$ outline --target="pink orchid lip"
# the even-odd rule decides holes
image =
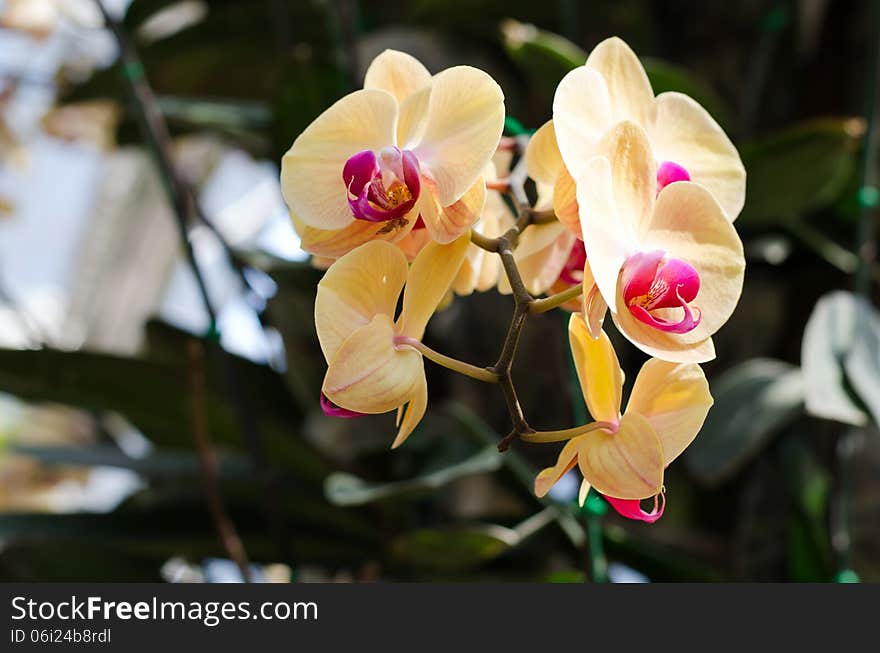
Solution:
[[[346,161],[342,175],[348,191],[348,201],[355,218],[372,222],[385,222],[403,217],[413,208],[420,194],[420,170],[418,161],[414,153],[408,150],[402,151],[395,147],[382,148],[378,156],[371,150],[366,150],[356,153]]]
[[[583,281],[583,274],[586,263],[586,255],[583,241],[577,239],[571,249],[568,258],[559,275],[558,280],[570,285],[576,285]]]
[[[681,165],[672,161],[664,161],[659,166],[657,172],[657,191],[658,193],[669,184],[681,181],[691,181],[690,173]]]
[[[629,257],[624,264],[622,272],[623,299],[631,314],[640,321],[661,331],[679,334],[688,333],[698,326],[702,317],[700,311],[696,308],[696,316],[689,305],[696,297],[700,288],[700,276],[694,267],[684,261],[673,258],[667,258],[665,252],[658,250],[647,252],[639,252]],[[653,315],[655,309],[681,308],[684,312],[682,319],[676,322]]]
[[[328,416],[349,419],[361,417],[366,414],[350,410],[339,406],[334,403],[322,392],[320,398],[320,403],[323,413]]]
[[[605,499],[620,515],[629,519],[653,523],[660,519],[665,509],[665,494],[662,493],[654,497],[654,506],[652,512],[647,512],[641,508],[641,500],[629,500],[619,499],[603,495]]]

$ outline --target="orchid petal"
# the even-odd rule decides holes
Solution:
[[[559,221],[577,237],[582,238],[576,182],[564,165],[560,170],[553,188],[552,206]]]
[[[342,257],[331,266],[319,283],[315,303],[315,325],[322,351],[328,363],[334,358],[342,343],[350,337],[354,331],[371,322],[376,315],[394,316],[399,296],[407,277],[407,263],[403,254],[393,245],[380,241],[374,241],[363,245]]]
[[[544,497],[562,476],[575,466],[577,460],[578,452],[584,441],[583,437],[577,437],[568,441],[562,449],[554,466],[543,470],[536,476],[534,490],[537,497]]]
[[[281,185],[284,198],[292,213],[296,214],[306,225],[320,229],[339,229],[347,226],[354,220],[348,201],[348,190],[342,174],[346,161],[353,155],[364,150],[377,150],[394,143],[397,109],[395,98],[389,93],[379,90],[360,90],[343,97],[324,112],[302,132],[282,159]]]
[[[684,451],[697,435],[713,403],[708,384],[701,368],[695,364],[676,364],[656,359],[651,359],[644,364],[637,377],[627,407],[627,412],[635,412],[643,416],[651,423],[663,446],[664,461],[667,466]]]
[[[641,499],[656,495],[662,489],[664,464],[662,446],[650,423],[638,413],[626,413],[621,419],[618,431],[614,434],[601,430],[588,434],[578,456],[578,463],[584,476],[599,493],[624,499]]]
[[[390,49],[386,49],[372,61],[365,75],[364,84],[364,89],[380,89],[390,93],[401,103],[414,93],[431,83],[431,74],[417,59],[406,53]]]
[[[553,104],[553,124],[557,142],[565,165],[575,175],[590,157],[594,156],[597,152],[596,148],[602,136],[613,124],[612,104],[607,85],[600,72],[585,65],[568,72],[560,82],[555,93]]]
[[[467,234],[447,245],[431,242],[418,255],[412,265],[404,293],[403,308],[399,319],[401,335],[421,340],[428,321],[448,291],[463,261],[470,243],[469,235]]]
[[[664,188],[658,196],[655,211],[644,236],[647,249],[664,250],[668,257],[682,260],[694,268],[699,275],[700,290],[693,304],[700,309],[702,317],[698,327],[681,336],[685,342],[696,342],[713,334],[727,321],[738,303],[741,294],[745,265],[742,243],[734,227],[710,192],[698,184],[690,182],[679,182]]]
[[[591,488],[590,483],[585,479],[583,479],[580,486],[578,496],[578,505],[582,508]]]
[[[291,212],[291,218],[295,230],[300,237],[300,245],[302,249],[316,256],[334,260],[346,254],[360,245],[373,240],[384,240],[390,242],[396,242],[404,239],[411,231],[415,221],[410,219],[398,229],[384,231],[385,224],[378,224],[360,220],[354,220],[344,228],[336,230],[318,229],[307,225]]]
[[[607,335],[602,331],[596,340],[590,334],[582,315],[575,313],[569,318],[569,337],[571,349],[583,395],[590,413],[595,420],[613,423],[617,423],[620,418],[622,387],[621,369],[615,352]]]
[[[479,177],[483,168],[492,157],[500,140],[504,121],[504,98],[500,87],[486,72],[467,66],[457,66],[443,71],[434,76],[428,101],[426,124],[420,142],[414,149],[419,161],[436,184],[439,203],[445,207],[460,199]]]
[[[654,95],[651,85],[643,66],[631,48],[619,37],[611,37],[598,44],[591,52],[584,66],[600,72],[606,84],[612,115],[615,122],[622,120],[629,120],[645,125],[652,114]]]
[[[604,320],[608,310],[608,306],[595,284],[589,264],[587,263],[584,269],[583,289],[582,300],[582,311],[590,336],[594,339],[599,339]]]
[[[423,182],[425,187],[417,207],[424,223],[433,240],[443,244],[451,242],[461,236],[472,224],[478,220],[485,204],[486,192],[485,181],[481,176],[460,199],[445,207],[441,207],[437,198],[437,189],[432,180],[425,178]]]
[[[529,176],[537,182],[551,185],[555,183],[563,164],[556,138],[552,120],[546,123],[534,133],[528,143],[525,153],[526,167]]]
[[[400,424],[397,436],[391,446],[394,449],[402,445],[418,425],[423,417],[426,411],[428,400],[427,383],[423,375],[414,395],[409,401],[403,413],[402,421]]]
[[[618,514],[629,519],[641,521],[648,523],[654,523],[662,516],[665,509],[665,495],[661,493],[658,507],[658,498],[655,494],[654,501],[654,507],[650,513],[643,510],[641,506],[641,500],[621,499],[605,496],[605,500],[611,505]]]
[[[370,323],[357,329],[341,345],[329,363],[322,390],[333,403],[349,410],[371,414],[383,413],[396,409],[414,396],[419,384],[424,382],[424,369],[421,354],[408,347],[397,349],[394,345],[394,328],[391,317],[385,314],[375,315]]]
[[[741,211],[745,200],[746,172],[736,148],[724,132],[707,111],[690,97],[677,92],[668,92],[657,95],[655,116],[647,128],[658,160],[675,162],[686,169],[691,180],[707,188],[723,208],[729,219],[734,220]]]

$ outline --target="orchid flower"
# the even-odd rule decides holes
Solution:
[[[575,181],[581,168],[589,158],[601,152],[601,145],[607,133],[621,121],[628,120],[641,126],[646,131],[657,166],[656,182],[658,191],[671,182],[689,180],[698,183],[710,191],[732,221],[737,217],[744,205],[746,172],[736,149],[712,117],[692,98],[677,92],[665,92],[655,97],[644,68],[628,45],[616,36],[603,41],[594,48],[584,65],[568,73],[559,84],[554,98],[553,119],[536,132],[529,147],[533,150],[529,174],[553,185],[553,206],[559,220],[575,234],[581,235]]]
[[[424,226],[431,241],[448,244],[461,236],[481,216],[486,190],[481,173],[496,151],[504,123],[504,97],[499,85],[485,72],[466,66],[452,67],[433,76],[414,57],[388,49],[374,60],[366,73],[364,88],[341,98],[302,132],[282,159],[281,187],[304,250],[333,260],[369,240],[400,241],[417,226]]]
[[[584,163],[576,183],[581,226],[586,253],[584,311],[590,318],[590,332],[597,335],[597,319],[607,305],[620,332],[648,355],[674,362],[704,362],[715,357],[711,336],[728,320],[740,297],[745,265],[742,243],[726,214],[708,190],[695,182],[678,181],[656,191],[657,166],[644,130],[634,123],[625,120],[612,129],[602,146],[609,156],[596,156]]]
[[[679,364],[653,359],[645,363],[638,374],[626,409],[621,416],[623,374],[611,343],[603,330],[596,339],[592,337],[582,316],[575,312],[569,321],[569,339],[583,396],[591,415],[597,421],[584,427],[564,445],[555,466],[541,471],[535,481],[535,493],[542,498],[560,478],[577,464],[584,478],[578,496],[582,506],[591,486],[603,495],[619,513],[630,518],[656,522],[662,513],[665,501],[657,508],[658,495],[662,500],[664,469],[685,450],[697,435],[713,402],[706,379],[700,367],[691,363]],[[655,497],[655,509],[649,513],[641,509],[640,500]]]
[[[315,305],[315,324],[321,348],[328,366],[322,389],[322,406],[327,414],[349,417],[355,413],[376,414],[398,409],[399,432],[392,446],[397,447],[408,437],[424,415],[427,404],[427,387],[422,356],[413,346],[421,341],[427,322],[446,293],[460,267],[470,239],[466,235],[447,245],[429,243],[417,256],[411,267],[400,249],[384,241],[368,242],[338,259],[328,270],[319,284]],[[403,293],[402,311],[395,321],[395,314],[401,289]]]

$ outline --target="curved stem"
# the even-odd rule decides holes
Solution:
[[[489,383],[498,383],[499,379],[498,375],[488,369],[475,366],[442,354],[432,349],[424,344],[420,341],[413,338],[399,336],[395,338],[395,345],[405,345],[411,347],[430,360],[446,368],[477,380]]]
[[[542,299],[537,299],[530,303],[529,308],[529,312],[534,314],[546,312],[558,307],[583,294],[583,282],[561,292],[554,294]]]
[[[533,443],[548,443],[564,441],[597,430],[606,430],[610,432],[616,431],[618,427],[614,423],[597,421],[584,425],[563,430],[547,431],[536,431],[532,433],[524,434],[520,436],[522,440]]]

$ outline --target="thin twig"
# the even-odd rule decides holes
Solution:
[[[224,505],[217,476],[217,462],[210,438],[205,403],[206,392],[204,350],[203,345],[199,340],[191,339],[188,343],[189,371],[192,432],[200,462],[202,478],[209,509],[220,540],[229,558],[235,562],[239,569],[245,582],[251,582],[250,566],[244,546]]]

